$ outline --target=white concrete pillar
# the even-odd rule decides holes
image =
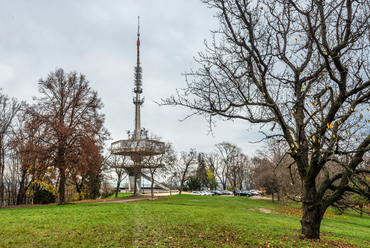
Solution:
[[[132,194],[134,192],[135,182],[135,175],[131,175],[133,176],[129,176],[129,189]],[[136,185],[137,189],[137,193],[140,193],[141,191],[141,185],[142,183],[141,178],[141,174],[138,174],[137,177]]]

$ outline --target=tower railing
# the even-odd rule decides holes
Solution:
[[[115,142],[111,144],[112,153],[114,154],[121,155],[126,155],[130,156],[132,154],[139,154],[142,156],[156,155],[163,154],[165,150],[165,143],[160,141],[145,139],[137,139],[133,140],[120,140]]]

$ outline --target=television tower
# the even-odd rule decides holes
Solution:
[[[165,143],[157,140],[151,140],[148,136],[148,130],[141,127],[141,106],[144,102],[144,98],[141,100],[141,93],[143,92],[142,83],[142,70],[140,62],[140,29],[139,16],[138,19],[137,48],[137,60],[135,68],[134,91],[135,95],[133,99],[133,102],[135,106],[135,129],[131,135],[131,131],[127,131],[128,136],[128,140],[121,140],[111,143],[111,153],[114,155],[119,155],[130,156],[133,162],[133,165],[125,165],[124,167],[129,177],[129,186],[130,192],[140,192],[141,188],[141,178],[142,176],[149,180],[152,180],[150,178],[142,173],[141,169],[146,168],[151,168],[150,164],[142,165],[142,158],[146,156],[150,156],[163,154],[165,151]],[[170,190],[167,187],[166,190]]]

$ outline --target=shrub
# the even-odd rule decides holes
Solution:
[[[34,195],[34,204],[44,204],[55,203],[56,198],[54,194],[45,189],[41,189],[41,190],[35,192]]]

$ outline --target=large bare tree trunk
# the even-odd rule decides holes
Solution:
[[[303,234],[305,238],[312,239],[319,239],[320,237],[320,226],[323,216],[321,213],[320,207],[314,202],[309,202],[311,203],[303,203],[302,208],[303,210],[303,214],[301,222],[302,230],[302,234]]]
[[[322,206],[321,203],[316,200],[316,192],[315,183],[309,182],[305,182],[303,189],[302,206],[302,210],[303,210],[301,223],[302,229],[302,233],[304,236],[304,238],[313,239],[320,239],[320,227],[323,216],[325,211]]]

